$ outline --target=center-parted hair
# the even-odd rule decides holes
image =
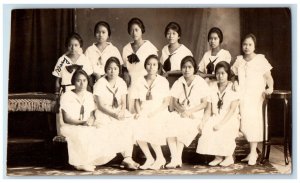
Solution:
[[[66,38],[65,45],[66,49],[69,45],[71,40],[74,39],[78,40],[78,41],[80,45],[81,48],[83,45],[83,40],[79,34],[74,32],[72,33]]]
[[[102,26],[106,28],[108,32],[108,36],[110,37],[111,33],[110,25],[106,22],[104,21],[100,21],[96,23],[94,29],[94,36],[96,36],[96,33],[100,26]]]
[[[75,85],[76,79],[77,79],[79,75],[84,75],[86,78],[89,86],[89,77],[87,73],[83,70],[81,69],[79,69],[75,71],[71,79],[71,84],[74,85]]]
[[[242,45],[243,43],[246,39],[251,38],[253,40],[255,48],[257,45],[257,40],[255,35],[251,33],[250,33],[246,35],[245,35],[242,40]]]
[[[217,64],[215,67],[215,75],[217,74],[217,70],[221,68],[225,68],[224,69],[228,76],[227,80],[230,80],[232,76],[232,72],[230,68],[230,64],[225,61],[222,61],[218,63]]]
[[[121,69],[121,65],[119,59],[115,57],[110,57],[106,62],[104,69],[105,73],[106,73],[108,68],[111,63],[114,63],[118,66],[119,70],[119,74],[120,76]]]
[[[198,70],[198,65],[197,65],[195,60],[194,57],[190,56],[187,56],[183,58],[180,65],[181,71],[185,63],[190,62],[192,65],[194,69],[194,74],[196,74]]]
[[[181,37],[181,28],[179,24],[175,22],[169,22],[165,29],[165,32],[164,33],[166,38],[168,32],[170,29],[176,31],[177,32],[179,37]]]
[[[136,24],[137,25],[141,28],[142,33],[145,33],[145,27],[143,21],[138,18],[135,17],[131,19],[128,23],[128,34],[130,35],[132,25]]]
[[[220,28],[216,27],[214,27],[210,29],[208,35],[208,42],[210,38],[210,36],[212,33],[216,33],[218,36],[220,40],[220,45],[223,41],[223,34]]]
[[[159,72],[162,66],[162,64],[161,64],[157,55],[151,54],[153,55],[149,55],[145,60],[144,65],[145,70],[146,68],[147,63],[151,60],[149,59],[156,59],[158,63],[158,72]]]

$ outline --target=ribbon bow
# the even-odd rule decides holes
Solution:
[[[118,87],[115,91],[114,93],[110,88],[106,86],[110,93],[111,92],[113,94],[113,98],[112,105],[113,108],[118,108],[119,104],[118,106],[118,100],[117,102],[116,96],[115,96],[118,90]]]
[[[215,68],[214,63],[218,58],[218,56],[216,59],[212,61],[209,59],[210,62],[209,63],[206,67],[207,71],[207,74],[212,74],[214,71],[214,66]]]
[[[74,64],[72,65],[66,66],[66,70],[70,73],[72,73],[75,69],[75,71],[78,70],[82,69],[83,67],[83,65],[78,65]]]
[[[131,63],[131,64],[140,62],[140,61],[137,55],[133,53],[131,55],[127,56],[129,63]]]
[[[194,85],[192,86],[189,92],[189,94],[187,94],[186,87],[184,83],[183,82],[184,94],[185,94],[185,98],[182,103],[182,105],[188,104],[186,105],[189,106],[190,106],[190,102],[189,98],[191,94],[192,89]]]
[[[173,54],[169,55],[168,57],[163,64],[163,69],[167,72],[171,70],[171,63],[170,59]]]

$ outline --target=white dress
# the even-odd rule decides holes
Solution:
[[[265,56],[261,54],[257,54],[253,59],[249,61],[245,61],[242,56],[238,56],[233,66],[232,65],[232,70],[237,76],[238,74],[240,92],[241,128],[241,130],[244,134],[249,142],[259,142],[263,140],[263,125],[262,104],[264,100],[264,93],[266,85],[266,81],[264,77],[264,74],[272,69],[272,67],[265,57]]]
[[[80,55],[76,62],[72,62],[72,60],[64,54],[59,58],[53,71],[52,74],[53,75],[62,79],[61,84],[62,85],[71,85],[71,79],[75,71],[75,69],[73,72],[69,73],[66,68],[66,66],[72,65],[74,64],[78,65],[82,65],[83,67],[82,69],[89,75],[91,75],[93,72],[92,67],[89,61],[85,55],[84,54],[80,54]]]
[[[197,75],[196,75],[190,86],[188,86],[183,76],[176,81],[172,87],[171,92],[171,96],[178,99],[180,104],[188,109],[195,107],[201,103],[201,99],[209,96],[211,94],[209,93],[210,89],[204,79]],[[204,111],[204,109],[200,110],[200,111],[193,113],[195,119],[187,118],[182,118],[177,111],[172,112],[170,119],[168,122],[168,128],[166,133],[168,137],[177,137],[177,140],[183,143],[188,147],[198,133],[198,125],[201,123]],[[189,105],[186,99],[186,95],[185,94],[183,85],[185,86],[186,90],[187,97],[189,101]]]
[[[167,106],[163,111],[161,111],[152,118],[147,118],[147,114],[156,110],[162,105],[164,99],[169,96],[169,84],[167,80],[163,77],[158,74],[156,78],[150,87],[148,85],[146,80],[144,76],[137,80],[136,88],[132,89],[134,90],[133,99],[140,99],[141,103],[141,109],[140,118],[135,121],[137,121],[135,129],[135,135],[137,140],[144,141],[154,144],[161,145],[166,145],[166,134],[165,136],[166,123],[170,116]],[[148,89],[150,89],[152,98],[151,100],[147,100],[146,96],[148,92]]]
[[[199,64],[199,71],[203,73],[207,74],[207,70],[206,66],[211,62],[214,62],[214,67],[221,61],[225,61],[230,64],[231,60],[231,55],[228,50],[221,49],[217,54],[216,56],[212,56],[211,54],[211,50],[210,50],[206,52],[205,53]],[[211,73],[214,74],[214,71]]]
[[[160,60],[161,64],[165,64],[164,63],[169,56],[170,55],[171,55],[170,59],[171,65],[171,70],[169,71],[180,70],[181,70],[180,65],[183,58],[187,56],[193,56],[192,52],[184,45],[182,43],[181,46],[171,54],[169,51],[168,46],[170,45],[165,45],[162,50],[162,54]]]
[[[91,63],[93,70],[93,72],[101,76],[105,74],[104,68],[107,61],[110,57],[115,57],[119,59],[121,65],[123,64],[123,60],[119,51],[112,43],[108,42],[106,43],[108,44],[107,46],[102,52],[99,50],[95,44],[95,43],[90,46],[86,49],[85,54]]]
[[[127,110],[125,113],[125,120],[118,120],[108,115],[97,109],[95,112],[95,118],[96,116],[95,124],[102,127],[106,129],[107,133],[111,134],[109,140],[111,144],[114,144],[119,152],[123,149],[131,150],[133,145],[135,141],[133,134],[133,125],[132,120],[133,122],[132,116]],[[117,112],[121,110],[121,99],[122,95],[127,95],[127,87],[125,82],[122,78],[118,77],[114,89],[110,86],[106,78],[107,77],[103,77],[98,80],[94,86],[94,90],[93,91],[95,96],[98,96],[102,104],[111,110]],[[114,92],[119,105],[116,109],[112,106],[113,100],[113,95],[110,91]]]
[[[202,134],[198,141],[198,144],[196,152],[200,154],[216,155],[221,156],[229,156],[233,155],[236,146],[235,139],[238,134],[240,122],[238,116],[238,106],[232,116],[219,130],[215,131],[214,132],[213,127],[221,121],[228,112],[230,108],[231,103],[238,100],[238,94],[232,90],[232,83],[230,82],[224,91],[220,94],[217,84],[217,82],[213,82],[211,86],[211,95],[210,99],[212,104],[212,115],[205,124],[202,130]],[[220,97],[223,102],[222,106],[219,111],[217,104],[219,100]]]
[[[66,137],[67,145],[68,146],[69,164],[76,166],[83,165],[100,165],[105,164],[114,158],[118,150],[110,140],[111,136],[106,129],[102,128],[97,129],[91,126],[72,125],[63,123],[61,127],[61,131],[62,135]],[[85,106],[84,107],[84,111],[83,120],[87,120],[90,116],[90,113],[95,110],[95,106],[94,99],[92,93],[86,91],[84,97],[83,103],[81,103],[76,94],[72,91],[68,91],[62,95],[61,100],[61,109],[65,111],[67,114],[73,118],[80,118],[80,113],[81,105]]]
[[[144,44],[142,44],[140,48],[137,50],[135,54],[136,54],[140,61],[137,63],[130,63],[128,60],[128,56],[134,53],[134,52],[131,45],[133,43],[131,42],[124,46],[122,54],[124,64],[127,68],[130,76],[131,78],[131,85],[128,89],[128,97],[129,111],[133,113],[134,111],[134,103],[131,96],[132,94],[132,88],[135,88],[135,86],[137,79],[147,74],[146,69],[145,71],[144,64],[145,60],[148,56],[153,54],[157,55],[158,50],[157,49],[150,41],[146,40],[145,40]]]

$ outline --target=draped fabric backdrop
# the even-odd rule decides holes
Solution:
[[[20,92],[54,92],[54,87],[55,79],[51,73],[59,56],[65,52],[65,40],[67,35],[74,30],[74,9],[19,9],[12,11],[11,26],[11,41],[10,50],[9,73],[9,93]]]

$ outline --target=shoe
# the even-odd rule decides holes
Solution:
[[[159,159],[161,160],[156,160],[152,165],[150,168],[150,169],[155,170],[164,169],[165,168],[166,160],[164,159]]]
[[[209,163],[210,166],[216,166],[222,162],[223,160],[223,158],[218,156],[216,156],[214,160]]]
[[[178,160],[174,161],[170,160],[172,161],[165,166],[167,169],[171,169],[180,168],[182,167],[182,161],[179,162]]]
[[[143,170],[150,169],[150,168],[154,162],[154,159],[146,159],[145,163],[139,167],[139,168]]]
[[[256,164],[258,156],[257,154],[256,154],[251,155],[250,153],[249,158],[248,165],[252,165],[251,166]]]
[[[131,159],[127,160],[126,158],[126,160],[124,159],[121,163],[121,167],[123,167],[128,170],[131,171],[137,170],[139,168],[139,164],[135,162]]]
[[[241,162],[245,162],[249,161],[250,154],[248,154],[245,158],[241,160]]]
[[[234,160],[232,156],[228,157],[227,157],[219,164],[222,166],[228,166],[234,164]]]
[[[74,167],[78,170],[81,170],[89,172],[91,172],[95,171],[95,169],[96,167],[92,165],[78,165],[80,166],[76,166]]]

